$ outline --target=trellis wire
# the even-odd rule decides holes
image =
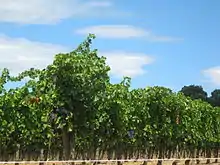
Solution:
[[[104,160],[100,159],[102,160],[69,160],[57,161],[59,160],[49,161],[50,160],[46,161],[0,161],[0,164],[16,164],[14,163],[23,164],[29,164],[46,163],[80,163],[84,162],[88,163],[103,162],[142,162],[147,161],[145,162],[162,161],[184,161],[189,160],[193,161],[200,160],[219,160],[220,158],[188,158],[180,159],[176,158],[172,158],[170,159],[122,159]]]

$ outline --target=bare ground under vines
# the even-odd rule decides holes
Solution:
[[[206,162],[206,160],[201,161],[199,164],[198,164],[194,161],[191,161],[189,165],[205,165],[205,164],[207,165],[220,165],[220,160],[219,163],[214,163],[214,160],[212,163],[212,161],[208,164]],[[124,162],[123,165],[143,165],[143,162]],[[107,162],[103,163],[99,163],[99,165],[115,165],[118,163],[114,162]],[[67,165],[67,163],[45,163],[45,165]],[[173,165],[173,161],[163,161],[163,165]],[[153,162],[148,162],[147,165],[157,165],[157,161],[151,161]],[[75,165],[91,165],[94,163],[85,163],[87,164],[79,163],[75,163]],[[185,161],[180,161],[176,164],[179,165],[185,165]],[[38,165],[37,163],[35,164],[21,164],[24,165]],[[10,164],[6,163],[5,165],[13,165],[15,164]]]

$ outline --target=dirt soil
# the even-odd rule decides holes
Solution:
[[[124,162],[123,165],[143,165],[143,162]],[[197,165],[220,165],[220,160],[219,163],[214,163],[214,161],[210,161],[212,162],[210,164],[206,164],[206,160],[202,161],[201,160],[200,164]],[[54,163],[56,164],[50,163],[46,163],[43,165],[67,165],[67,164],[68,163]],[[117,165],[117,163],[115,162],[111,163],[100,163],[96,165]],[[173,161],[163,161],[162,165],[172,165]],[[155,162],[148,162],[147,165],[157,165],[157,164],[156,160]],[[175,165],[185,165],[185,162],[184,161],[180,161]],[[189,165],[196,165],[196,162],[195,161],[191,161]],[[21,165],[40,165],[38,164],[18,164]],[[75,163],[75,165],[82,165],[82,163]],[[6,164],[3,165],[14,165],[16,164],[11,164],[6,163]],[[86,163],[86,165],[92,165],[92,163]],[[68,164],[69,165],[70,165],[72,164]]]

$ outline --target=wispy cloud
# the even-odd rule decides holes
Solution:
[[[0,6],[0,22],[6,22],[24,24],[54,24],[59,22],[64,19],[77,17],[76,18],[87,16],[97,16],[105,15],[116,12],[112,1],[106,1],[74,0],[28,0],[28,4],[26,0],[8,0],[3,2]]]
[[[23,38],[14,38],[8,37],[4,35],[0,35],[0,56],[1,54],[0,63],[1,69],[5,67],[10,69],[13,74],[17,74],[22,71],[23,71],[32,67],[39,68],[43,68],[52,62],[54,55],[61,52],[67,52],[71,51],[71,48],[60,45],[56,45],[54,44],[37,42],[33,41]],[[154,60],[153,58],[147,55],[139,53],[135,53],[120,51],[110,51],[106,52],[99,52],[99,55],[107,57],[107,63],[111,68],[111,75],[116,77],[123,76],[129,76],[134,77],[145,73],[144,66],[153,62]]]
[[[183,38],[174,37],[170,36],[163,36],[155,35],[151,34],[150,38],[148,40],[156,42],[173,42],[177,41],[175,42],[179,41],[183,41]]]
[[[79,34],[87,35],[88,33],[92,33],[96,34],[98,38],[108,38],[113,39],[124,38],[141,37],[146,36],[144,35],[149,35],[148,32],[147,32],[142,29],[135,27],[127,25],[100,25],[98,26],[91,26],[83,28],[76,30],[76,33]]]
[[[113,39],[119,39],[138,38],[142,38],[150,41],[161,42],[168,42],[179,41],[183,40],[182,38],[167,36],[163,36],[157,35],[150,31],[145,29],[134,26],[128,25],[99,25],[95,26],[91,26],[78,29],[74,32],[77,34],[83,35],[87,35],[88,33],[92,33],[97,35],[98,38]]]
[[[217,67],[212,67],[202,71],[202,72],[207,79],[207,81],[211,83],[216,86],[220,86],[220,66],[215,66]]]
[[[139,53],[130,52],[120,51],[112,51],[110,52],[100,52],[100,55],[107,57],[107,63],[111,68],[111,75],[118,78],[118,77],[127,76],[134,77],[142,75],[146,73],[146,71],[144,68],[145,66],[154,62],[154,58],[151,56],[145,54]]]
[[[0,56],[2,56],[0,59],[0,63],[1,69],[5,67],[10,69],[10,72],[11,70],[13,74],[16,74],[27,69],[32,68],[30,67],[43,68],[47,66],[52,60],[54,55],[60,52],[67,52],[67,48],[60,45],[56,45],[47,43],[43,43],[39,42],[31,41],[27,39],[23,38],[11,38],[1,34],[0,39]]]

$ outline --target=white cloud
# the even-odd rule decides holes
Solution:
[[[137,28],[132,26],[126,25],[101,25],[99,26],[92,26],[84,28],[77,30],[76,31],[77,34],[83,34],[87,35],[88,33],[92,33],[96,35],[97,37],[104,38],[125,38],[138,37],[142,37],[146,35],[150,35],[147,32],[142,29]]]
[[[109,1],[91,1],[87,3],[89,4],[88,5],[92,7],[92,6],[97,7],[110,7],[114,5]]]
[[[182,38],[175,37],[169,36],[161,36],[157,35],[159,36],[155,35],[150,35],[152,36],[148,39],[155,42],[170,42],[181,41],[184,39]]]
[[[209,83],[210,81],[213,85],[220,86],[220,66],[216,66],[218,67],[214,67],[204,70],[202,73],[209,79]]]
[[[154,60],[153,58],[145,54],[139,53],[132,53],[120,51],[113,51],[111,52],[101,52],[100,54],[101,56],[105,56],[107,59],[107,63],[111,68],[111,75],[115,76],[116,77],[120,77],[125,76],[134,77],[142,75],[146,72],[144,68],[143,67],[153,62]]]
[[[100,13],[105,13],[106,10],[108,13],[111,8],[112,4],[110,1],[106,1],[72,0],[27,0],[13,0],[0,0],[1,3],[0,8],[0,22],[7,22],[23,24],[53,24],[58,22],[64,19],[74,17],[78,17],[96,15],[100,15]]]
[[[16,74],[32,67],[37,68],[43,68],[52,62],[54,55],[63,52],[68,52],[72,49],[59,45],[31,41],[24,38],[11,38],[0,34],[0,63],[1,69],[5,67],[9,69],[13,73],[11,74]],[[99,55],[107,57],[107,64],[109,64],[111,68],[111,75],[116,77],[121,76],[129,76],[134,77],[145,73],[143,67],[146,65],[154,61],[152,58],[144,54],[136,53],[132,53],[116,51],[110,52],[100,52]]]
[[[118,39],[137,38],[142,38],[150,41],[165,42],[178,41],[183,39],[174,37],[166,36],[161,36],[153,34],[151,31],[140,28],[134,26],[128,25],[100,25],[96,26],[91,26],[79,29],[75,31],[76,34],[87,35],[88,33],[92,33],[96,35],[99,38]]]
[[[5,67],[9,69],[14,74],[16,74],[27,69],[34,67],[39,68],[43,68],[49,64],[52,60],[54,55],[61,52],[66,52],[67,48],[57,45],[50,44],[31,41],[23,38],[12,38],[2,35],[0,37],[0,63],[1,69]]]

